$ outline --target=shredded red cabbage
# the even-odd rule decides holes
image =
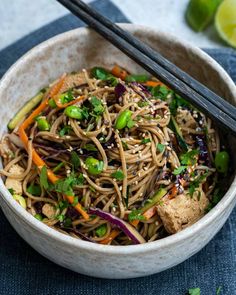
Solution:
[[[110,213],[102,211],[101,209],[95,208],[90,208],[89,211],[90,214],[96,215],[103,219],[107,220],[108,221],[112,224],[116,226],[120,229],[132,240],[134,244],[139,244],[144,243],[146,242],[142,236],[137,232],[135,228],[126,222],[119,218],[115,216]]]

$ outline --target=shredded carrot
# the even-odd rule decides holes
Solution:
[[[154,216],[156,212],[156,206],[154,206],[150,208],[141,215],[146,219],[144,220],[148,220]],[[137,227],[138,223],[139,225],[139,220],[135,219],[137,220],[133,220],[133,221],[129,223],[135,227]]]
[[[64,83],[65,78],[64,74],[59,81],[54,85],[47,95],[45,100],[34,110],[28,118],[26,118],[24,122],[20,125],[19,130],[19,135],[27,150],[29,139],[25,131],[25,130],[28,126],[34,122],[35,117],[41,113],[43,109],[45,109],[48,104],[48,102],[49,98],[56,95],[60,90]],[[32,157],[33,161],[37,167],[41,170],[43,166],[46,166],[46,164],[41,158],[35,150],[33,147],[32,152]],[[54,183],[59,180],[59,177],[54,174],[53,171],[47,168],[47,175],[49,179],[52,183]],[[89,215],[83,210],[82,205],[78,203],[75,207],[76,210],[87,220],[89,219]],[[72,196],[66,196],[66,197],[70,203],[74,203],[74,197]]]
[[[150,80],[148,81],[144,83],[142,83],[146,86],[155,87],[160,85],[161,86],[166,86],[167,87],[165,84],[160,81],[152,81]]]
[[[119,235],[120,231],[116,229],[112,230],[108,237],[107,237],[99,242],[101,244],[108,244]]]
[[[73,100],[65,104],[62,104],[60,101],[60,97],[61,96],[57,95],[53,98],[58,108],[66,108],[66,107],[74,104],[78,102],[83,100],[85,96],[80,96]]]
[[[89,215],[87,213],[82,207],[80,203],[78,203],[73,207],[85,218],[83,219],[87,220],[89,219]],[[66,197],[69,202],[69,203],[73,204],[74,200],[74,196],[69,196],[67,195]]]
[[[112,70],[111,73],[115,76],[123,80],[125,80],[125,78],[126,78],[128,74],[127,71],[124,70],[124,69],[117,65],[115,65]]]

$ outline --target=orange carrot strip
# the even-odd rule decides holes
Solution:
[[[147,220],[154,216],[156,212],[156,206],[154,206],[150,208],[141,215]],[[135,220],[134,220],[131,222],[129,223],[135,227],[137,227],[138,223],[139,225],[139,220],[137,219]]]
[[[161,86],[166,86],[167,87],[165,84],[160,81],[154,81],[150,80],[148,81],[144,83],[142,83],[146,86],[155,87],[160,85]]]
[[[73,207],[85,218],[83,219],[88,220],[89,218],[89,216],[86,211],[85,212],[81,205],[82,204],[78,203]],[[68,201],[72,204],[73,204],[74,200],[74,196],[69,196],[67,195],[66,197]]]
[[[21,125],[19,128],[19,135],[27,150],[27,148],[29,139],[25,131],[25,130],[29,125],[33,123],[36,116],[40,114],[43,109],[47,106],[49,98],[56,95],[60,90],[64,83],[65,76],[62,76],[62,77],[52,88],[49,92],[46,98],[32,113]],[[43,166],[46,166],[46,164],[40,157],[33,147],[32,152],[32,157],[33,161],[37,167],[41,170]],[[59,180],[59,177],[54,174],[53,171],[47,168],[47,175],[49,179],[52,183],[54,183]],[[75,207],[76,210],[87,220],[89,219],[89,215],[83,210],[82,205],[78,203]],[[72,196],[66,196],[66,197],[70,203],[74,203],[74,197]]]
[[[101,244],[108,244],[119,235],[120,231],[116,229],[112,230],[108,237],[107,237],[99,242]]]
[[[154,206],[150,208],[145,212],[144,211],[143,215],[145,218],[147,220],[151,218],[155,215],[156,211],[156,206]]]
[[[112,70],[111,73],[115,76],[123,80],[125,80],[126,76],[127,78],[128,73],[123,69],[119,66],[117,65],[115,65]]]
[[[56,96],[54,97],[56,98],[53,98],[58,108],[66,108],[66,107],[74,104],[84,99],[85,96],[81,96],[65,104],[62,104],[60,101],[60,96],[58,95]]]

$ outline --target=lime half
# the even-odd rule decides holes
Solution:
[[[216,14],[215,21],[216,28],[219,34],[223,40],[224,40],[230,45],[236,48],[236,0],[224,0],[220,6],[219,7]]]
[[[217,9],[217,8],[222,1],[223,0],[190,0],[190,1],[187,8],[186,15],[186,19],[188,23],[194,30],[198,32],[202,31],[213,21],[215,13]]]

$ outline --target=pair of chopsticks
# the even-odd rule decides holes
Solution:
[[[236,134],[236,108],[225,100],[186,73],[147,45],[106,18],[80,0],[56,0],[59,2],[71,11],[75,15],[81,19],[102,36],[109,41],[154,76],[174,90],[178,94],[190,102],[207,115],[219,123],[229,131]]]

